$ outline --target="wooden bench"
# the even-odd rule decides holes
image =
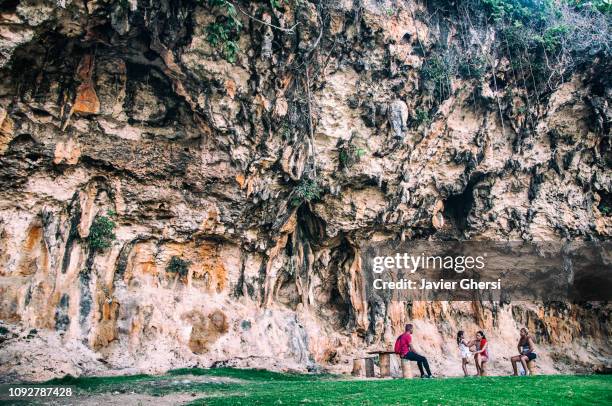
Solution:
[[[391,377],[391,355],[396,353],[394,351],[382,350],[377,350],[375,351],[371,351],[367,354],[375,354],[379,356],[380,377],[383,378],[387,377]]]
[[[363,357],[359,358],[355,358],[353,361],[353,366],[352,375],[359,377],[374,377],[374,357]]]

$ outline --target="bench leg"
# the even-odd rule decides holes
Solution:
[[[366,358],[365,361],[365,369],[366,377],[373,377],[375,376],[374,369],[374,359],[372,358]]]
[[[402,378],[406,379],[410,379],[412,378],[411,365],[410,361],[405,359],[401,359]]]
[[[391,377],[390,354],[386,353],[379,355],[380,365],[380,374],[381,378],[384,377]]]
[[[363,359],[354,359],[353,362],[353,366],[352,375],[355,376],[359,377],[360,376],[364,376],[366,371],[365,368],[365,360]]]

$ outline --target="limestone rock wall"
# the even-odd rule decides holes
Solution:
[[[543,372],[587,371],[610,362],[609,330],[610,310],[607,304],[438,302],[388,303],[366,299],[364,274],[359,257],[362,243],[372,239],[457,239],[524,240],[609,239],[612,233],[612,180],[610,144],[610,61],[596,57],[536,99],[513,82],[511,61],[501,56],[492,60],[493,70],[476,78],[452,77],[443,96],[422,79],[422,67],[443,42],[468,51],[462,28],[438,16],[426,4],[411,1],[259,2],[234,2],[242,28],[233,34],[238,50],[233,59],[209,40],[211,24],[226,21],[226,9],[191,0],[70,1],[21,0],[4,2],[0,16],[0,380],[44,379],[65,374],[95,374],[137,371],[160,372],[172,367],[226,365],[349,372],[351,358],[371,348],[390,346],[408,320],[416,323],[416,338],[439,374],[461,374],[454,336],[457,330],[486,330],[492,346],[494,373],[508,372],[507,357],[515,351],[518,327],[528,325],[536,336]],[[109,248],[93,250],[88,241],[94,219],[111,212],[116,236]],[[497,35],[492,28],[472,27],[468,33],[487,51]],[[186,262],[186,272],[168,272],[173,257]]]

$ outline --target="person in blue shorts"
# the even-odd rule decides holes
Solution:
[[[517,347],[520,355],[513,356],[511,359],[513,370],[513,375],[516,376],[518,375],[517,367],[517,363],[520,362],[526,375],[530,373],[527,366],[527,362],[535,360],[537,356],[535,352],[535,346],[533,340],[529,334],[528,330],[525,328],[521,328],[520,333],[520,338]]]

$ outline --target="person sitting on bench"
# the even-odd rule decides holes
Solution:
[[[402,358],[412,361],[416,361],[422,378],[432,378],[431,372],[429,366],[427,359],[423,356],[415,352],[412,343],[413,324],[406,324],[404,333],[396,339],[394,351]]]
[[[519,355],[511,357],[511,361],[513,369],[513,375],[516,376],[518,375],[517,368],[517,363],[520,362],[525,372],[525,375],[529,374],[527,363],[528,362],[536,359],[535,346],[533,341],[526,328],[520,328],[520,338],[517,346],[519,353]]]

